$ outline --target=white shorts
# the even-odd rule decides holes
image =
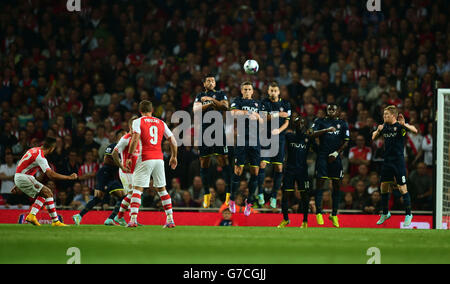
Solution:
[[[124,173],[120,168],[119,171],[119,176],[122,184],[125,191],[132,191],[133,181],[133,173]]]
[[[35,179],[35,177],[30,175],[18,173],[16,173],[14,177],[14,182],[17,187],[18,188],[24,193],[29,196],[33,198],[35,198],[42,189],[44,185]]]
[[[164,165],[164,160],[146,160],[138,163],[133,174],[133,186],[143,187],[144,188],[148,188],[150,184],[150,179],[153,178],[153,187],[158,188],[165,187],[166,183]]]

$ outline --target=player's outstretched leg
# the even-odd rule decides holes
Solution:
[[[235,173],[234,172],[232,176],[231,191],[230,197],[229,208],[231,213],[236,213],[235,197],[235,195],[239,187],[240,179],[241,177]]]
[[[52,220],[52,226],[67,226],[67,225],[59,221],[55,206],[54,202],[53,197],[47,197],[45,201],[45,205],[50,216]]]
[[[261,207],[262,206],[265,204],[264,196],[264,192],[263,187],[265,176],[265,171],[266,163],[265,161],[261,161],[258,176],[258,203]]]
[[[277,227],[279,228],[283,228],[290,224],[290,222],[288,214],[288,201],[292,191],[288,191],[283,189],[282,194],[281,207],[283,216],[283,220],[282,221]]]
[[[378,220],[376,224],[379,225],[383,224],[383,223],[391,217],[391,213],[389,211],[389,203],[390,195],[389,188],[389,184],[385,183],[382,183],[381,186],[381,201],[382,213],[379,220]]]
[[[404,185],[399,185],[399,189],[402,195],[403,202],[405,209],[405,221],[404,219],[403,227],[409,227],[411,224],[413,216],[411,212],[411,198],[409,192],[407,191],[407,187],[405,183]]]
[[[124,218],[125,211],[126,212],[129,208],[129,206],[131,201],[132,191],[129,191],[125,197],[122,200],[117,216],[115,216],[114,221],[122,226],[126,226],[127,224]]]
[[[176,226],[175,225],[173,217],[172,203],[171,198],[167,191],[165,187],[157,190],[159,196],[160,196],[162,203],[164,211],[165,209],[166,217],[166,222],[163,228],[173,228]]]
[[[137,227],[137,217],[140,205],[141,205],[141,197],[142,193],[141,188],[138,189],[133,189],[131,201],[130,206],[130,220],[128,224],[128,227]]]
[[[76,225],[80,225],[83,216],[88,213],[91,209],[102,201],[102,200],[103,199],[98,196],[94,196],[94,198],[88,202],[84,208],[78,213],[80,214],[73,215],[72,218],[75,224]]]
[[[45,198],[40,196],[38,196],[31,207],[31,209],[29,213],[26,217],[26,221],[36,226],[41,226],[36,217],[36,215],[40,210],[44,204],[45,202]]]
[[[115,206],[112,212],[109,217],[105,220],[104,225],[113,226],[117,225],[114,220],[115,220],[120,209],[122,201],[123,198],[117,198]],[[121,225],[120,222],[119,225]]]
[[[331,220],[334,227],[339,228],[340,226],[338,220],[337,213],[339,205],[340,199],[340,189],[339,191],[340,185],[340,181],[338,180],[332,180],[332,185],[333,189],[332,194],[332,213],[329,217],[330,221]]]
[[[275,168],[274,175],[274,180],[273,187],[271,192],[270,205],[272,208],[276,208],[277,206],[277,201],[276,199],[277,193],[281,186],[282,177],[283,177],[282,169]]]
[[[307,189],[306,191],[302,191],[301,201],[302,207],[303,219],[302,223],[301,228],[307,228],[308,226],[308,217],[309,205],[310,195]]]
[[[209,163],[209,162],[203,162],[200,169],[200,176],[202,180],[204,191],[203,207],[205,208],[209,208],[210,204],[210,200],[211,196],[209,187],[210,185]],[[209,161],[209,157],[208,160]]]
[[[244,211],[244,215],[248,217],[251,213],[252,207],[255,200],[254,196],[257,188],[258,178],[257,179],[257,174],[251,173],[249,184],[249,194],[246,201],[246,206]]]

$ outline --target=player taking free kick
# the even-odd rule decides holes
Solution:
[[[137,218],[138,212],[141,202],[141,197],[144,188],[149,187],[151,178],[153,178],[153,184],[161,198],[163,207],[167,216],[164,228],[170,228],[175,227],[173,216],[171,199],[165,188],[166,184],[163,155],[161,146],[163,135],[170,141],[171,157],[169,163],[172,169],[175,169],[177,165],[177,143],[173,134],[166,124],[161,120],[152,116],[153,107],[151,101],[140,101],[139,110],[142,116],[134,120],[132,126],[132,136],[126,160],[126,167],[128,172],[132,167],[133,159],[139,140],[141,144],[141,159],[138,158],[133,175],[133,191],[130,206],[130,218],[129,227],[138,227]]]
[[[74,173],[69,176],[58,174],[50,168],[45,155],[50,154],[53,152],[56,146],[56,139],[47,137],[44,142],[43,146],[29,149],[22,157],[18,164],[14,178],[15,187],[13,189],[14,193],[18,189],[27,195],[36,199],[33,205],[32,205],[30,213],[26,216],[26,221],[32,223],[33,225],[40,226],[40,224],[37,219],[36,215],[44,204],[46,206],[50,216],[52,219],[52,226],[67,226],[59,221],[56,211],[53,196],[51,189],[44,185],[34,177],[39,168],[49,179],[64,180],[75,180],[79,177]]]
[[[379,220],[377,223],[379,225],[384,223],[391,215],[388,209],[389,197],[389,191],[392,184],[396,183],[402,196],[406,214],[404,223],[404,227],[408,227],[411,223],[412,219],[411,208],[411,199],[407,187],[405,159],[404,154],[404,150],[406,131],[416,133],[419,131],[413,126],[405,122],[405,119],[402,114],[398,114],[398,109],[394,106],[389,106],[385,108],[383,115],[384,124],[378,126],[377,130],[372,133],[372,140],[375,140],[379,135],[383,135],[385,147],[384,160],[381,171],[381,187],[382,209],[383,211]]]

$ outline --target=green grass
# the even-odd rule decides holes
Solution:
[[[88,225],[55,228],[48,225],[37,227],[29,225],[0,225],[0,263],[66,263],[71,256],[65,255],[69,247],[79,247],[81,263],[182,263],[187,264],[210,263],[246,264],[303,263],[366,263],[370,257],[366,253],[370,247],[380,248],[381,263],[450,263],[450,230],[405,230],[393,229],[311,228],[306,229],[294,228],[279,229],[271,227],[225,227],[179,226],[173,229],[164,229],[159,226],[145,226],[137,228],[112,227]]]

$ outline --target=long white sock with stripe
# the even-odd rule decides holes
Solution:
[[[45,202],[45,198],[38,196],[40,197],[37,197],[31,208],[30,213],[30,214],[35,215],[38,213],[44,204]]]
[[[138,211],[141,204],[141,198],[142,192],[139,191],[134,189],[132,193],[130,207],[130,211],[131,221],[132,221],[136,222],[137,218]]]
[[[173,215],[171,198],[167,191],[165,190],[158,193],[161,199],[163,207],[165,211],[167,218],[167,222],[173,222]]]
[[[132,196],[132,193],[130,192],[124,197],[121,203],[120,210],[119,208],[118,218],[122,218],[124,215],[124,214],[128,209],[129,208]]]
[[[54,202],[53,197],[48,197],[50,198],[45,199],[45,205],[49,214],[52,219],[53,222],[59,221],[56,211],[56,210]]]

